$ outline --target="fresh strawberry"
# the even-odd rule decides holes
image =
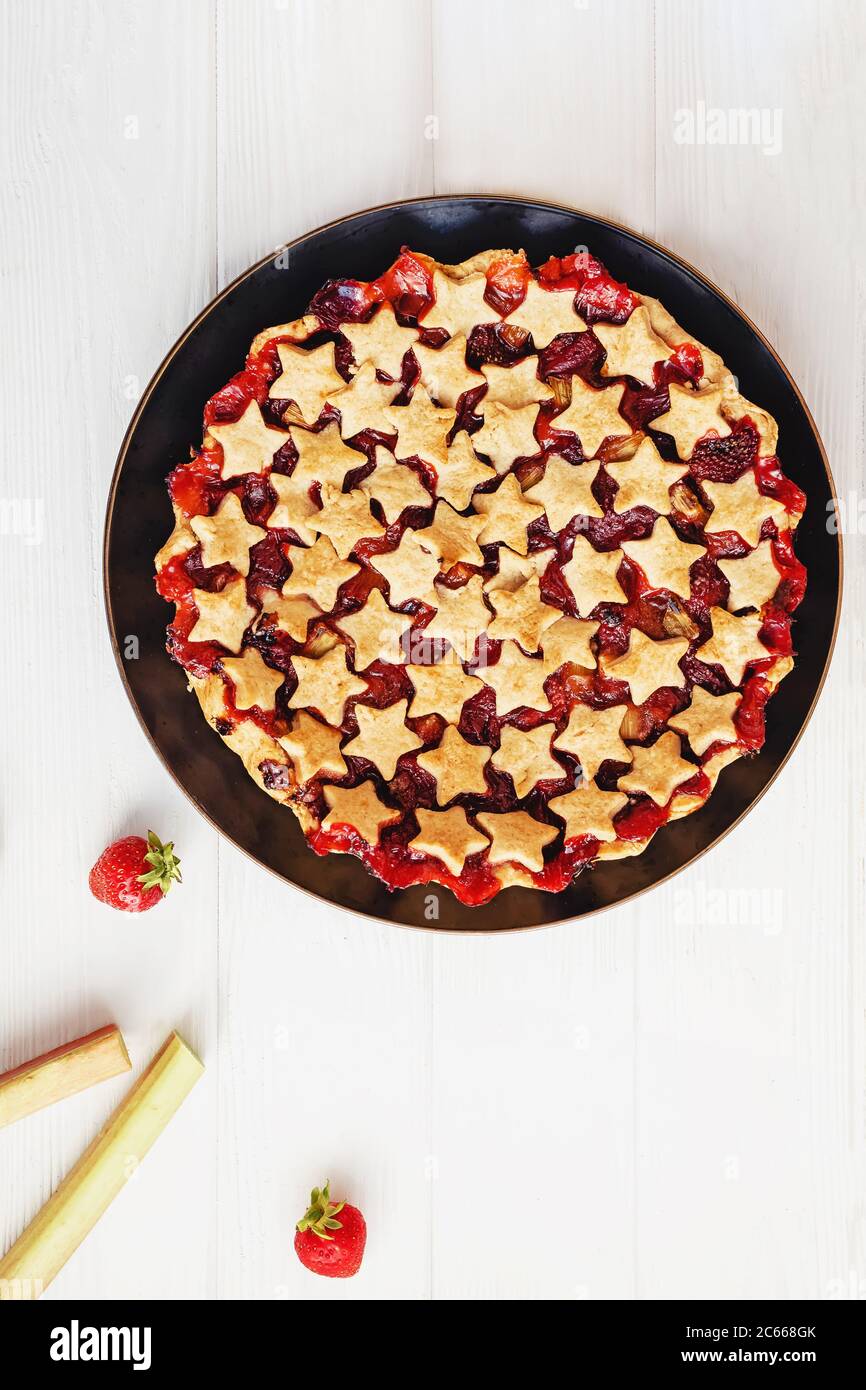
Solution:
[[[104,850],[89,873],[89,889],[98,900],[116,909],[129,912],[140,912],[150,909],[166,895],[174,881],[181,881],[180,864],[174,853],[173,843],[162,844],[153,831],[148,831],[147,840],[139,836],[128,836],[114,842]]]
[[[332,1203],[329,1196],[329,1181],[322,1189],[314,1188],[311,1194],[310,1204],[303,1218],[298,1222],[294,1242],[296,1253],[303,1264],[312,1272],[328,1277],[346,1278],[356,1274],[361,1264],[366,1241],[366,1223],[360,1210],[344,1202]]]

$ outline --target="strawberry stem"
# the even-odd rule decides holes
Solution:
[[[301,1220],[296,1224],[299,1232],[311,1231],[322,1240],[334,1240],[329,1232],[342,1228],[342,1223],[334,1218],[344,1208],[345,1202],[334,1203],[329,1200],[329,1179],[321,1189],[315,1188],[311,1191],[310,1204]]]
[[[173,841],[163,845],[154,832],[149,830],[147,835],[148,851],[144,856],[145,862],[152,866],[147,872],[138,876],[138,880],[146,890],[159,885],[163,895],[167,894],[173,882],[181,882],[180,861],[174,853]]]

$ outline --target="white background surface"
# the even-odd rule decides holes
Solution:
[[[854,1],[541,0],[533,5],[477,0],[105,0],[101,3],[1,0],[2,499],[43,499],[43,543],[0,535],[3,781],[0,877],[0,1069],[114,1019],[122,1026],[138,1069],[176,1026],[205,1057],[207,1075],[131,1183],[46,1296],[196,1298],[604,1298],[866,1296],[864,978],[863,538],[848,536],[845,619],[827,688],[797,754],[753,814],[714,851],[667,886],[586,923],[497,939],[436,938],[354,918],[294,892],[221,841],[185,801],[146,745],[114,670],[102,609],[100,562],[104,502],[117,448],[139,393],[181,329],[224,284],[267,250],[337,215],[392,198],[439,192],[512,192],[549,198],[620,219],[694,261],[741,304],[779,350],[813,408],[843,496],[862,493],[866,316],[863,240],[864,8]],[[11,1243],[127,1088],[120,1079],[0,1133],[0,1247]],[[124,918],[90,900],[85,874],[107,841],[150,825],[179,844],[186,883],[147,917]],[[310,1185],[326,1178],[365,1210],[371,1235],[361,1276],[345,1283],[316,1280],[295,1262],[290,1238]],[[782,151],[676,144],[673,113],[698,104],[782,110]]]

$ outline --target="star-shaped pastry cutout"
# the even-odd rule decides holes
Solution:
[[[483,298],[487,287],[486,275],[482,274],[470,275],[459,281],[454,280],[438,269],[433,271],[432,283],[434,302],[424,317],[423,328],[444,327],[452,337],[462,334],[467,340],[475,326],[499,321],[499,317]]]
[[[619,412],[619,407],[625,388],[624,383],[599,389],[588,386],[580,377],[571,376],[572,401],[565,410],[550,422],[554,431],[574,433],[579,439],[584,456],[588,459],[595,456],[606,439],[624,437],[632,433],[631,428]]]
[[[291,478],[308,486],[314,482],[341,489],[348,473],[367,464],[366,455],[345,445],[341,437],[339,427],[333,421],[317,432],[295,427],[289,430],[299,457]]]
[[[421,371],[420,381],[430,396],[442,406],[454,409],[461,395],[484,384],[482,375],[468,367],[465,357],[467,339],[461,334],[448,340],[444,346],[436,349],[419,343],[412,348]]]
[[[422,746],[423,741],[405,724],[407,701],[403,700],[381,709],[359,704],[354,707],[359,729],[358,734],[344,745],[344,753],[351,756],[366,758],[374,764],[387,781],[394,777],[398,760],[401,756]]]
[[[488,856],[488,863],[495,864],[514,862],[521,864],[532,872],[541,872],[544,867],[543,849],[558,837],[559,831],[556,826],[541,822],[522,811],[508,813],[482,812],[477,815],[478,822],[491,837],[491,846]]]
[[[274,618],[276,627],[287,634],[294,640],[302,644],[306,641],[308,624],[312,618],[320,616],[320,608],[304,597],[284,598],[273,590],[267,590],[263,602],[262,617],[269,616]]]
[[[376,500],[381,507],[388,525],[397,520],[407,507],[424,507],[432,505],[432,499],[418,475],[409,465],[397,462],[392,454],[382,446],[377,446],[375,452],[376,466],[373,472],[361,481],[360,488],[368,497]]]
[[[590,835],[601,842],[613,842],[618,836],[612,821],[628,802],[628,797],[624,793],[603,791],[592,784],[584,782],[573,792],[551,799],[548,804],[551,810],[565,820],[564,841]]]
[[[648,385],[654,385],[654,365],[658,362],[667,361],[672,349],[652,330],[648,308],[643,305],[638,305],[624,324],[597,323],[594,328],[595,335],[606,349],[607,359],[601,370],[601,376],[626,375]]]
[[[705,525],[705,533],[712,534],[734,531],[751,547],[756,547],[759,542],[763,521],[767,518],[772,518],[779,532],[787,527],[787,514],[784,505],[778,500],[760,493],[756,483],[754,471],[750,469],[733,483],[703,482],[702,486],[714,509]]]
[[[342,725],[346,700],[367,690],[367,683],[348,670],[346,662],[346,648],[339,643],[321,657],[312,658],[295,655],[291,659],[299,682],[288,702],[290,707],[298,709],[307,708],[317,711],[330,724],[337,726]]]
[[[279,342],[276,346],[283,373],[272,383],[269,394],[270,399],[294,401],[305,423],[315,424],[324,405],[347,385],[336,369],[334,343],[327,343],[310,351]]]
[[[416,532],[407,529],[402,535],[398,546],[394,551],[371,554],[368,561],[388,581],[391,606],[403,604],[412,599],[427,602],[431,600],[433,582],[439,571],[439,560],[419,543]]]
[[[652,588],[669,590],[686,598],[690,596],[690,566],[707,553],[704,546],[684,543],[679,538],[667,518],[659,516],[655,521],[651,535],[643,540],[623,540],[622,549],[629,558],[639,565]]]
[[[245,579],[240,577],[230,582],[218,593],[194,589],[192,594],[199,616],[189,634],[190,642],[217,642],[235,654],[240,652],[245,630],[256,616],[257,610],[248,603]]]
[[[541,639],[541,646],[545,668],[549,675],[567,663],[591,670],[596,667],[596,658],[591,646],[591,639],[597,631],[598,624],[566,616],[562,616],[549,627]]]
[[[688,472],[688,465],[683,463],[671,464],[662,459],[651,439],[645,437],[632,458],[606,462],[605,467],[607,472],[619,486],[613,504],[613,510],[619,514],[638,506],[647,506],[663,516],[672,510],[669,488]]]
[[[543,633],[562,616],[561,611],[545,603],[541,597],[539,580],[533,577],[516,590],[494,590],[489,592],[488,596],[496,615],[488,630],[489,637],[500,639],[511,638],[516,641],[529,653],[539,650]]]
[[[297,779],[302,784],[321,773],[339,778],[348,771],[340,747],[341,733],[301,710],[294,715],[291,730],[287,734],[279,736],[277,741],[288,754],[294,766]]]
[[[380,590],[374,587],[370,592],[365,604],[356,612],[335,621],[335,626],[351,638],[354,654],[354,664],[356,672],[364,670],[377,660],[393,664],[403,664],[401,637],[408,627],[408,617],[393,612],[386,603]]]
[[[237,422],[209,425],[208,432],[222,445],[223,455],[221,474],[225,480],[251,473],[261,473],[264,468],[270,467],[275,453],[288,441],[288,433],[265,426],[258,403],[252,399]]]
[[[585,779],[589,781],[595,778],[602,763],[610,759],[622,763],[631,763],[632,757],[631,750],[621,737],[621,727],[627,711],[627,705],[619,704],[603,710],[596,710],[582,703],[576,703],[571,710],[567,727],[554,741],[554,747],[578,757]]]
[[[189,527],[188,520],[185,515],[176,515],[175,524],[172,531],[155,556],[154,565],[158,576],[171,559],[181,556],[187,557],[196,544],[195,538]]]
[[[537,350],[542,350],[558,335],[568,332],[580,332],[586,330],[586,324],[574,309],[575,292],[573,288],[565,290],[549,290],[542,288],[537,281],[530,278],[524,300],[505,320],[507,324],[519,327],[531,333]]]
[[[522,557],[504,545],[500,545],[498,552],[498,570],[483,582],[485,591],[489,593],[501,589],[514,590],[521,587],[527,580],[534,577],[540,578],[556,553],[554,549],[549,548],[529,553]]]
[[[409,709],[409,717],[414,719],[430,714],[439,714],[449,723],[458,724],[464,703],[483,689],[483,682],[475,676],[465,673],[460,665],[453,661],[444,660],[432,666],[408,665],[406,671],[415,690],[415,695]]]
[[[335,393],[331,403],[340,411],[341,417],[340,431],[344,439],[349,439],[367,429],[386,435],[393,435],[394,429],[384,412],[398,393],[396,383],[382,383],[377,380],[373,364],[368,362],[362,365],[348,386]]]
[[[518,798],[526,796],[539,781],[560,780],[567,776],[565,769],[551,756],[551,736],[555,731],[555,725],[546,722],[531,730],[521,730],[509,725],[502,726],[499,749],[491,754],[491,764],[499,770],[511,775]]]
[[[473,449],[468,434],[461,430],[454,438],[445,458],[437,467],[437,496],[443,498],[455,509],[461,511],[469,505],[473,493],[476,487],[497,477],[496,470],[479,459]]]
[[[489,747],[470,743],[462,737],[456,727],[450,724],[445,728],[440,745],[417,756],[417,764],[435,779],[437,784],[437,803],[444,806],[459,794],[486,795],[489,789],[485,780],[483,770],[489,760],[491,751]]]
[[[444,811],[433,811],[417,808],[416,813],[420,833],[409,842],[409,848],[429,855],[441,861],[456,878],[462,873],[466,858],[486,848],[489,842],[487,837],[470,824],[463,809],[458,806]]]
[[[667,806],[676,787],[695,776],[698,769],[680,756],[680,740],[676,733],[667,731],[650,747],[633,746],[633,765],[631,771],[619,778],[619,787],[625,791],[645,793],[660,806]]]
[[[515,473],[507,474],[493,492],[476,494],[474,501],[475,511],[486,519],[478,535],[479,542],[483,544],[504,543],[517,553],[525,555],[528,550],[527,527],[544,514],[544,506],[539,502],[528,499],[523,493]]]
[[[732,433],[721,412],[722,388],[712,387],[699,391],[671,382],[669,386],[670,409],[650,422],[651,428],[668,434],[673,437],[680,459],[690,459],[697,442],[711,431],[721,437]]]
[[[586,536],[576,535],[571,559],[562,568],[563,575],[574,597],[579,613],[585,617],[589,616],[597,604],[605,602],[622,603],[626,601],[626,595],[616,575],[623,558],[623,552],[620,548],[609,552],[596,551]]]
[[[738,733],[733,717],[743,697],[736,692],[716,697],[697,685],[692,689],[691,703],[687,708],[671,716],[668,721],[671,728],[686,736],[695,755],[702,756],[710,746],[719,742],[728,744],[737,742]]]
[[[312,523],[316,530],[330,539],[336,552],[342,559],[346,559],[353,550],[360,539],[384,536],[385,528],[372,516],[368,497],[357,489],[344,494],[334,488],[322,489],[323,508],[315,517]]]
[[[242,576],[248,575],[250,568],[250,548],[264,538],[267,532],[260,527],[251,525],[246,521],[240,500],[235,493],[227,493],[214,515],[209,516],[197,515],[190,518],[190,527],[201,544],[202,563],[208,568],[228,562]]]
[[[344,788],[327,785],[323,789],[325,800],[329,808],[329,813],[322,823],[323,830],[333,830],[340,826],[347,826],[356,831],[370,846],[376,846],[383,827],[400,819],[402,811],[385,806],[370,781],[364,781],[356,788]]]
[[[289,547],[288,557],[292,564],[292,572],[283,584],[282,595],[288,598],[302,596],[310,597],[325,613],[334,607],[340,586],[353,575],[359,572],[360,566],[340,559],[330,541],[321,535],[312,547],[305,549],[293,546]]]
[[[234,698],[236,707],[241,711],[255,706],[263,712],[274,710],[276,692],[285,681],[285,673],[271,668],[266,664],[257,650],[249,648],[244,651],[242,656],[222,658],[222,667],[233,683],[235,690]]]
[[[484,602],[481,576],[475,575],[459,588],[449,588],[437,582],[434,586],[434,596],[428,601],[436,606],[436,612],[423,632],[425,637],[440,638],[448,641],[453,649],[462,660],[471,660],[478,636],[486,630],[491,620],[491,614]]]
[[[395,451],[396,456],[403,459],[417,457],[438,467],[445,461],[447,454],[447,436],[455,422],[457,416],[453,410],[434,405],[423,386],[418,384],[408,405],[387,407],[384,413],[397,436]]]
[[[639,630],[632,628],[628,650],[624,654],[611,658],[600,658],[599,664],[606,677],[627,682],[630,688],[632,701],[637,705],[643,704],[656,690],[669,687],[680,688],[685,684],[685,677],[678,664],[690,646],[687,640],[674,638],[655,641]]]
[[[339,329],[351,343],[355,362],[360,365],[367,360],[396,380],[401,378],[403,356],[418,338],[417,330],[398,324],[392,305],[385,302],[368,322],[360,323],[342,323]]]
[[[513,409],[519,409],[554,398],[552,387],[538,377],[539,358],[535,355],[531,355],[510,366],[491,364],[482,365],[481,372],[488,382],[488,390],[484,399],[485,406],[490,402],[496,402]]]
[[[572,464],[558,455],[548,457],[543,478],[527,490],[526,497],[530,500],[541,504],[546,513],[551,530],[557,532],[567,526],[575,516],[601,517],[605,512],[592,494],[591,486],[598,472],[598,466],[591,463]]]
[[[445,501],[439,500],[436,505],[433,524],[414,533],[420,545],[434,555],[446,572],[458,563],[483,566],[484,558],[477,543],[478,534],[485,527],[486,517],[478,515],[461,516]]]
[[[758,634],[762,626],[761,614],[747,614],[741,617],[734,616],[720,607],[713,607],[709,610],[713,628],[711,637],[696,650],[697,657],[704,663],[721,665],[733,685],[737,686],[741,684],[746,667],[750,662],[767,658],[771,654],[760,640]]]
[[[541,660],[524,654],[514,642],[505,640],[502,644],[498,662],[478,668],[486,684],[492,687],[496,694],[496,707],[498,716],[504,716],[516,709],[523,707],[546,711],[551,705],[543,687],[544,681],[550,673]]]
[[[479,452],[488,456],[499,474],[507,473],[516,459],[534,457],[542,450],[534,434],[534,426],[538,416],[538,407],[533,404],[515,409],[484,397],[479,408],[483,410],[484,424],[472,437],[473,447]]]
[[[270,485],[276,494],[277,501],[266,521],[270,529],[288,529],[294,532],[301,541],[311,545],[315,540],[316,532],[309,523],[309,518],[317,513],[318,509],[310,496],[308,482],[293,475],[289,476],[272,472],[269,478]]]
[[[746,556],[737,559],[719,560],[718,567],[729,582],[730,588],[728,607],[733,612],[749,608],[761,609],[764,603],[773,598],[779,586],[781,575],[775,564],[771,542],[767,541],[760,544]]]

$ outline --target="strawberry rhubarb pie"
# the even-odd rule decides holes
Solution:
[[[762,747],[766,701],[793,664],[791,622],[806,582],[792,539],[806,499],[779,469],[775,420],[743,397],[721,358],[679,328],[660,303],[619,283],[588,253],[552,259],[535,271],[520,252],[488,251],[454,267],[406,250],[376,282],[328,281],[299,320],[265,329],[253,342],[245,367],[205,406],[203,443],[167,480],[177,524],[156,558],[158,591],[176,607],[167,640],[208,720],[264,791],[293,810],[314,853],[352,853],[391,889],[435,881],[473,905],[516,883],[557,892],[598,860],[640,853],[665,823],[700,809],[727,764]]]

